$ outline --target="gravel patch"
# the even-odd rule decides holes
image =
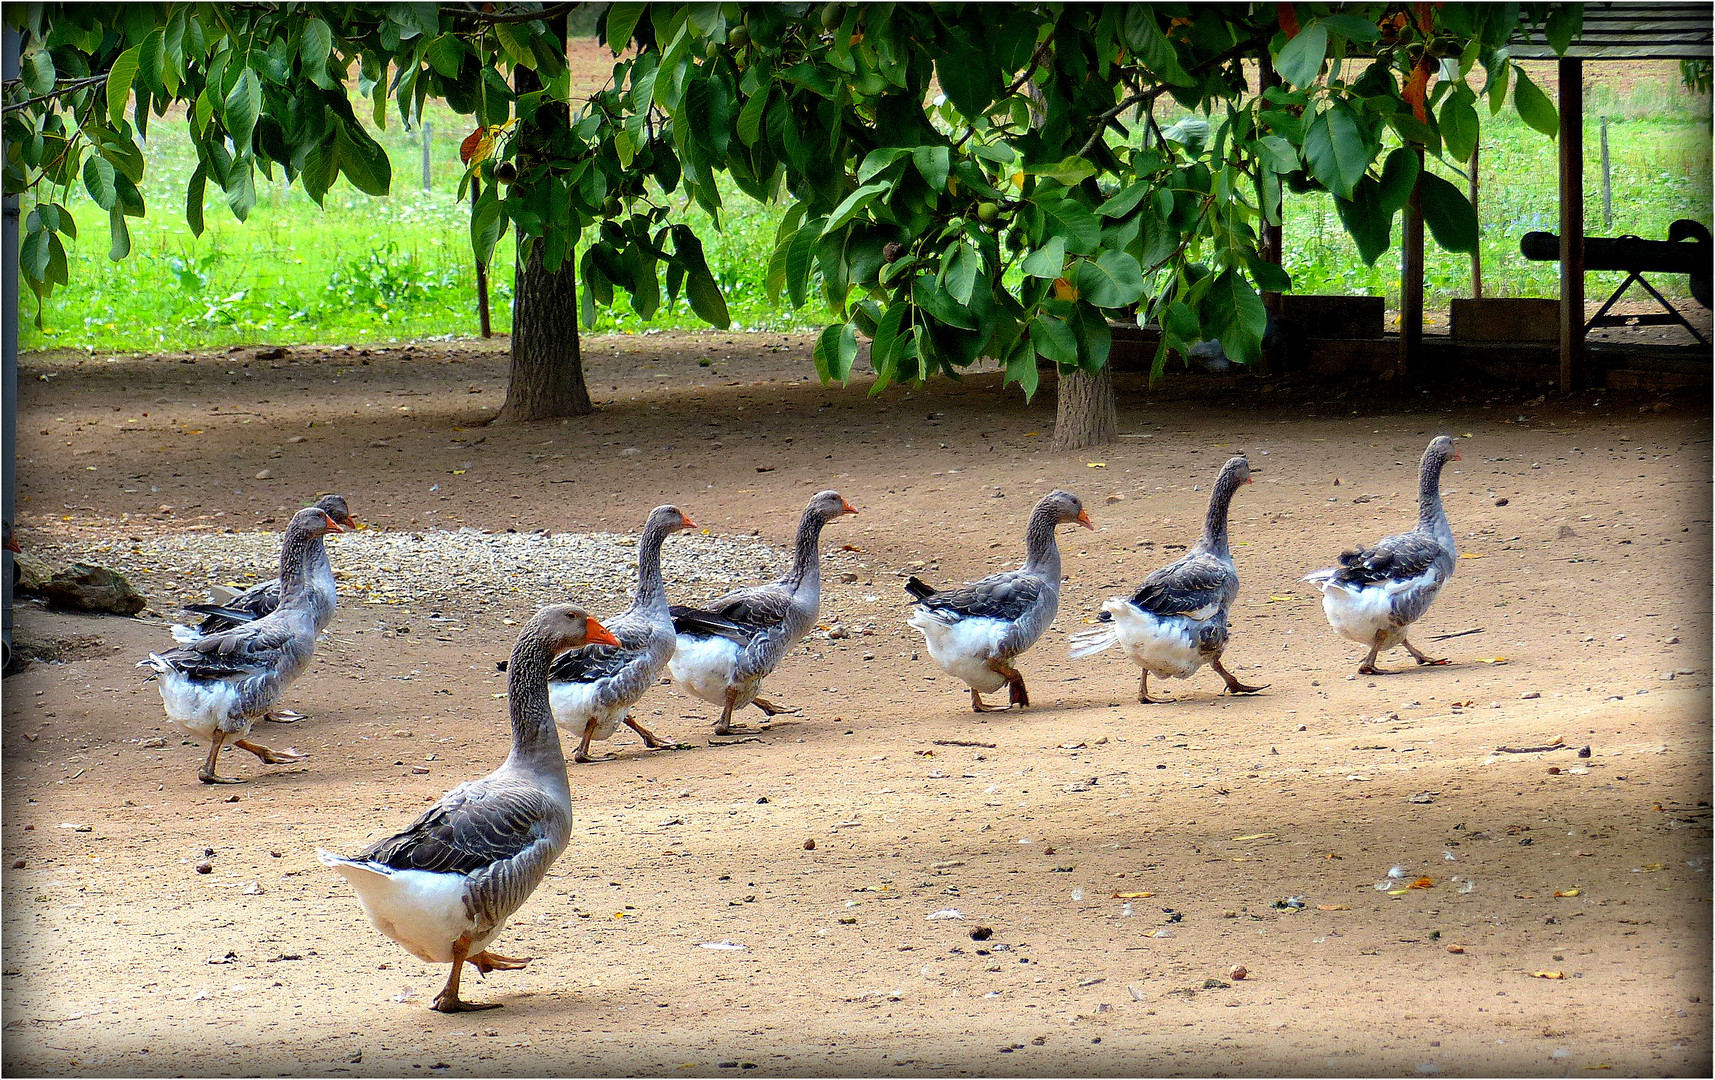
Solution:
[[[456,531],[364,531],[330,536],[327,541],[342,602],[468,610],[494,605],[520,620],[540,605],[570,599],[597,613],[617,612],[627,606],[636,579],[636,536],[608,533],[488,533],[467,526]],[[242,587],[276,576],[280,539],[278,532],[188,532],[166,536],[68,543],[41,536],[31,548],[56,568],[73,561],[95,562],[120,571],[163,612],[173,613],[180,603],[205,601],[211,583]],[[790,564],[790,553],[750,537],[727,538],[688,532],[668,537],[662,552],[669,596],[676,602],[705,600],[738,585],[779,576]]]

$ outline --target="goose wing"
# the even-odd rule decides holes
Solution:
[[[917,601],[920,606],[936,612],[963,618],[990,618],[1009,621],[1019,620],[1041,602],[1046,591],[1046,582],[1038,575],[1019,569],[996,574],[957,588],[931,592]]]
[[[1446,553],[1442,545],[1426,532],[1415,531],[1385,538],[1372,547],[1343,553],[1340,558],[1341,566],[1334,571],[1332,580],[1355,586],[1371,585],[1390,581],[1403,582],[1425,575]]]
[[[618,675],[637,659],[640,649],[597,644],[587,646],[562,654],[549,667],[548,679],[550,683],[579,682],[595,682]]]
[[[518,779],[490,778],[468,782],[450,792],[403,831],[373,844],[357,857],[397,869],[473,875],[519,855],[541,842],[547,834],[545,823],[556,811],[547,793]]]
[[[283,621],[266,619],[240,625],[233,629],[203,637],[196,641],[159,655],[162,660],[189,677],[202,679],[221,679],[251,675],[274,666],[299,635],[294,627]]]
[[[204,635],[219,633],[270,614],[279,606],[281,581],[277,578],[250,587],[220,604],[197,604],[185,605],[185,610],[206,616],[196,629]]]
[[[703,609],[677,605],[670,608],[676,631],[704,636],[723,636],[742,642],[785,621],[794,610],[794,598],[788,590],[773,584],[740,589],[712,601]]]
[[[1131,604],[1158,616],[1184,616],[1199,619],[1209,618],[1231,599],[1231,591],[1236,591],[1236,576],[1231,567],[1212,554],[1198,552],[1186,556],[1149,574],[1131,598]]]

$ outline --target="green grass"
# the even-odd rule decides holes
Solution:
[[[181,118],[167,117],[151,125],[144,192],[151,212],[132,226],[133,254],[122,264],[108,261],[105,221],[78,189],[62,199],[76,211],[84,235],[71,251],[71,286],[57,291],[44,307],[45,330],[36,329],[34,296],[20,289],[20,345],[26,349],[65,347],[101,352],[188,350],[237,344],[384,341],[475,336],[478,327],[466,207],[457,201],[457,147],[470,123],[441,106],[430,108],[432,184],[423,190],[421,131],[406,131],[394,116],[379,137],[394,161],[394,196],[372,199],[341,183],[318,209],[300,190],[266,183],[248,223],[235,222],[216,193],[208,202],[204,236],[193,239],[183,221],[183,187],[195,163]],[[1666,76],[1593,87],[1586,136],[1587,232],[1664,238],[1668,222],[1681,216],[1711,222],[1711,164],[1707,98],[1695,98]],[[1554,264],[1526,262],[1518,253],[1518,237],[1528,230],[1557,231],[1555,142],[1524,126],[1511,112],[1485,120],[1482,144],[1482,256],[1485,295],[1555,296],[1558,289]],[[738,329],[785,329],[819,326],[823,311],[813,303],[796,312],[766,296],[763,279],[782,206],[760,206],[733,190],[718,232],[700,209],[682,211],[701,237]],[[1397,248],[1366,268],[1340,226],[1327,195],[1290,197],[1285,226],[1286,265],[1298,293],[1379,293],[1398,305],[1400,278]],[[1470,257],[1443,252],[1430,240],[1425,279],[1432,307],[1470,293]],[[621,292],[597,331],[704,327],[682,299],[643,324]],[[489,274],[494,329],[509,329],[513,246],[503,241]],[[1598,119],[1609,114],[1615,217],[1611,229],[1603,226]],[[1591,274],[1587,291],[1595,298],[1617,286],[1620,274]],[[1665,278],[1655,284],[1672,294],[1684,293],[1684,279]],[[1463,186],[1459,173],[1437,162],[1433,168]]]

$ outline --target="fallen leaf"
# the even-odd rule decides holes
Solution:
[[[1286,603],[1299,600],[1304,598],[1293,596],[1278,596],[1270,595],[1264,603],[1272,604],[1275,603]]]
[[[1318,904],[1317,909],[1323,911],[1332,911],[1351,910],[1350,905],[1340,904]]]
[[[1408,885],[1407,889],[1423,889],[1432,888],[1434,884],[1433,880],[1427,876],[1423,876]]]
[[[1461,559],[1477,559],[1486,557],[1486,555],[1481,553],[1467,552],[1463,552],[1459,554]]]
[[[1104,468],[1108,467],[1106,462],[1091,461],[1086,463],[1087,467],[1094,468]]]
[[[1553,895],[1558,898],[1564,897],[1565,898],[1577,897],[1581,894],[1581,890],[1576,887],[1566,890],[1556,890]]]
[[[1233,842],[1241,842],[1272,838],[1277,834],[1272,833],[1262,833],[1258,834],[1251,834],[1233,838]]]
[[[1555,971],[1537,971],[1532,973],[1532,977],[1553,980],[1560,980],[1565,978],[1564,972]]]
[[[1509,663],[1509,658],[1503,657],[1496,657],[1492,658],[1477,658],[1476,662],[1494,665],[1503,665]]]
[[[1653,864],[1648,864],[1639,868],[1633,868],[1632,872],[1637,873],[1649,873],[1658,872],[1664,869],[1664,864],[1657,863]]]
[[[1112,894],[1112,898],[1127,899],[1131,899],[1150,898],[1156,895],[1152,892],[1116,892]]]

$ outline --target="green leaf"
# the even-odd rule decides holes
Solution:
[[[48,94],[53,90],[57,75],[54,63],[47,48],[39,48],[23,56],[22,78],[25,85],[36,95]]]
[[[967,245],[960,245],[952,254],[943,269],[942,285],[948,295],[961,305],[970,305],[981,266],[981,256],[972,248]]]
[[[261,88],[260,81],[254,69],[245,67],[224,102],[223,111],[224,122],[236,150],[241,151],[249,148],[253,131],[261,109]]]
[[[1563,55],[1571,43],[1579,34],[1582,28],[1583,4],[1558,4],[1549,12],[1545,27],[1545,36],[1548,43],[1557,55]]]
[[[111,243],[109,253],[110,260],[117,262],[127,257],[132,249],[128,226],[121,211],[116,207],[109,214]]]
[[[120,53],[109,72],[106,84],[106,100],[110,122],[115,128],[123,122],[125,107],[133,81],[139,69],[140,45]]]
[[[1015,382],[1023,389],[1027,401],[1031,400],[1038,388],[1040,375],[1036,351],[1029,340],[1020,338],[1012,347],[1007,357],[1003,386]]]
[[[1083,259],[1076,264],[1072,280],[1082,298],[1099,308],[1122,308],[1135,302],[1141,297],[1144,284],[1142,271],[1136,259],[1122,251],[1105,251],[1095,260]]]
[[[246,220],[257,199],[254,181],[254,162],[250,154],[246,153],[235,157],[224,185],[226,200],[235,217],[241,222]]]
[[[637,23],[647,7],[646,3],[625,3],[612,3],[607,11],[604,40],[616,56],[629,46]]]
[[[305,22],[301,38],[299,53],[304,73],[314,81],[318,81],[325,73],[327,61],[331,53],[332,34],[328,24],[319,18],[312,17]]]
[[[40,281],[44,280],[50,259],[48,240],[49,233],[40,226],[38,221],[37,227],[27,230],[19,252],[19,265],[27,277],[33,281]]]
[[[1077,203],[1067,198],[1045,200],[1040,204],[1046,216],[1050,235],[1064,238],[1067,251],[1073,254],[1092,254],[1100,242],[1101,226],[1096,216]]]
[[[930,275],[916,277],[912,284],[912,297],[917,306],[942,323],[968,330],[975,330],[977,326],[976,318],[969,309],[958,304]]]
[[[1140,179],[1125,187],[1102,203],[1096,210],[1098,216],[1113,218],[1123,217],[1132,211],[1150,189],[1150,180]]]
[[[1318,76],[1326,56],[1328,41],[1328,29],[1322,21],[1315,21],[1286,43],[1276,58],[1274,64],[1276,72],[1289,83],[1300,88],[1308,87]]]
[[[1205,331],[1218,330],[1217,337],[1230,360],[1242,363],[1251,363],[1260,358],[1261,338],[1266,328],[1267,314],[1265,305],[1247,280],[1235,270],[1227,269],[1217,277],[1200,305],[1206,321]]]
[[[1320,25],[1324,26],[1331,32],[1352,41],[1367,43],[1378,40],[1382,35],[1378,27],[1374,22],[1352,14],[1339,13],[1326,16],[1319,20]]]
[[[1478,224],[1476,212],[1459,188],[1437,175],[1426,171],[1419,177],[1418,187],[1425,223],[1440,246],[1451,251],[1469,253],[1475,249],[1478,238]]]
[[[1390,218],[1407,205],[1421,168],[1416,151],[1408,147],[1399,147],[1390,152],[1383,165],[1378,194],[1382,211]]]
[[[903,345],[902,326],[911,306],[910,301],[902,299],[893,303],[883,315],[879,321],[872,339],[870,360],[872,369],[882,378],[883,385],[892,379],[892,374],[897,364],[898,354]]]
[[[918,146],[912,152],[914,161],[918,170],[931,189],[937,192],[945,192],[950,165],[950,152],[947,146]]]
[[[1298,152],[1287,139],[1277,135],[1269,135],[1256,141],[1257,158],[1272,171],[1283,174],[1296,171],[1300,166]]]
[[[876,182],[863,185],[852,192],[835,208],[822,230],[823,234],[836,230],[849,222],[880,193],[888,190],[892,185],[887,182]]]
[[[187,185],[186,200],[186,219],[193,236],[200,236],[204,230],[204,206],[206,187],[206,171],[204,166],[199,162]]]
[[[1286,292],[1291,290],[1291,279],[1284,269],[1275,263],[1269,262],[1247,251],[1245,258],[1246,264],[1258,289],[1273,292]]]
[[[1130,4],[1125,6],[1125,15],[1121,30],[1122,37],[1144,65],[1162,81],[1179,86],[1194,86],[1197,82],[1184,69],[1174,47],[1160,30],[1156,17],[1154,4]]]
[[[1079,357],[1077,337],[1072,328],[1065,320],[1042,313],[1037,315],[1032,324],[1031,339],[1037,353],[1058,365],[1072,366],[1078,363]]]
[[[763,121],[771,91],[765,87],[747,99],[739,114],[737,122],[737,133],[745,146],[755,146],[761,137]]]
[[[1444,100],[1439,112],[1440,131],[1447,153],[1453,160],[1461,163],[1468,162],[1477,145],[1479,133],[1479,119],[1473,106],[1460,94],[1452,93]]]
[[[534,53],[530,46],[528,29],[521,35],[519,29],[510,24],[497,23],[492,27],[496,37],[499,41],[505,54],[518,66],[533,70],[536,66]]]
[[[426,48],[426,57],[433,70],[444,78],[457,78],[466,52],[465,44],[454,34],[446,33],[437,36],[429,42]]]
[[[812,356],[822,382],[837,382],[844,384],[848,379],[858,352],[858,345],[855,328],[849,322],[827,326],[819,337]]]
[[[789,300],[794,309],[803,305],[808,297],[810,276],[813,269],[817,244],[825,230],[817,228],[814,219],[803,226],[794,236],[785,258],[785,279]]]
[[[103,210],[114,211],[118,204],[118,195],[115,185],[116,172],[112,164],[99,154],[92,154],[85,162],[83,177],[86,188],[93,202]]]
[[[1066,261],[1066,242],[1064,237],[1056,235],[1050,238],[1046,244],[1024,259],[1020,267],[1021,271],[1028,276],[1049,279],[1057,278],[1063,273]]]
[[[1325,187],[1342,197],[1349,197],[1354,186],[1364,174],[1369,161],[1369,152],[1363,141],[1354,116],[1349,108],[1342,103],[1317,116],[1306,131],[1304,146],[1305,158],[1311,172]]]
[[[355,122],[336,126],[335,139],[341,172],[362,192],[380,197],[389,193],[391,179],[391,163],[386,151]]]
[[[486,266],[492,261],[494,249],[502,233],[505,223],[504,208],[494,189],[490,188],[480,196],[472,210],[470,227],[473,256],[478,264]],[[586,252],[586,263],[592,262]],[[587,290],[591,284],[587,279],[585,285]]]
[[[716,159],[724,158],[730,141],[733,120],[731,96],[723,80],[713,76],[696,79],[687,86],[685,105],[686,115],[692,125],[691,136]]]
[[[1559,125],[1558,115],[1555,107],[1548,97],[1530,78],[1522,66],[1515,63],[1510,65],[1515,76],[1514,103],[1519,115],[1529,126],[1550,137],[1557,137]]]
[[[1352,200],[1336,197],[1335,204],[1337,213],[1348,234],[1353,238],[1359,254],[1366,265],[1374,266],[1376,260],[1390,245],[1393,214],[1384,204],[1381,193],[1381,184],[1366,175],[1355,187]]]

